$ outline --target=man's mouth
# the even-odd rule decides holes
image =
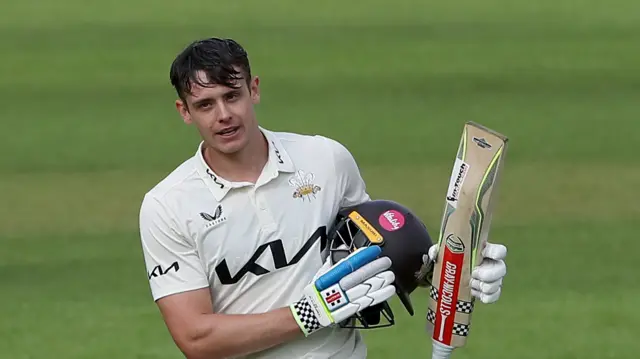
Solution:
[[[217,132],[218,135],[223,136],[231,136],[235,134],[239,128],[239,126],[235,126],[233,127],[229,127]]]

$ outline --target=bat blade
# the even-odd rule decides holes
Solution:
[[[433,358],[448,358],[452,350],[465,345],[471,328],[471,319],[475,304],[471,292],[470,282],[472,269],[483,261],[482,251],[487,241],[499,179],[503,165],[508,141],[507,137],[474,122],[467,122],[464,126],[448,187],[438,241],[439,250],[434,270],[427,314],[427,329],[431,336],[434,347]]]

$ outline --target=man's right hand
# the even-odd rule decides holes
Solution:
[[[289,306],[305,337],[321,329],[343,321],[366,308],[388,300],[396,293],[393,284],[395,277],[392,271],[390,271],[391,261],[388,257],[379,257],[382,249],[375,245],[358,249],[331,267],[326,262],[314,279],[304,290],[302,298]]]

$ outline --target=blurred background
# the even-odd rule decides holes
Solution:
[[[259,122],[268,129],[327,135],[343,142],[356,157],[373,197],[394,199],[417,211],[435,236],[440,224],[446,188],[464,121],[473,120],[507,135],[511,140],[490,240],[509,246],[508,273],[500,303],[478,307],[468,345],[455,353],[455,358],[637,358],[640,285],[637,268],[640,164],[636,153],[640,147],[640,2],[631,0],[443,1],[396,0],[392,1],[201,1],[133,0],[127,1],[25,0],[3,3],[0,18],[0,359],[180,358],[149,293],[138,237],[138,210],[143,194],[197,149],[197,131],[183,124],[174,107],[175,96],[167,74],[174,56],[192,40],[213,36],[234,38],[248,49],[254,73],[261,76],[262,102],[258,108]],[[424,331],[427,293],[413,293],[417,314],[410,318],[394,300],[399,323],[394,327],[365,333],[372,359],[429,358],[430,342]]]

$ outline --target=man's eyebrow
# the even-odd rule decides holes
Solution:
[[[241,92],[241,88],[231,88],[227,90],[221,95],[224,96],[225,96],[229,94],[236,94]]]
[[[211,97],[204,97],[193,102],[193,106],[197,106],[206,103],[211,102],[215,102],[215,98]],[[231,94],[240,94],[241,92],[241,88],[230,88],[220,95],[222,97],[227,96]]]

